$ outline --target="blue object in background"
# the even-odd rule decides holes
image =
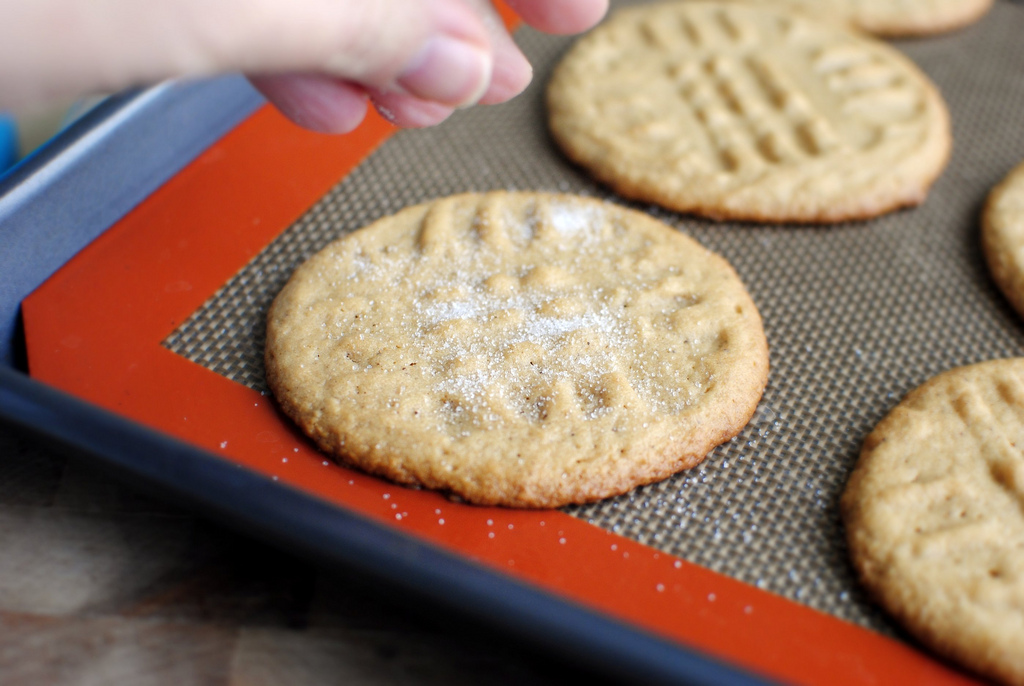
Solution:
[[[0,113],[0,175],[17,161],[18,157],[18,141],[14,118],[10,115],[4,113]]]

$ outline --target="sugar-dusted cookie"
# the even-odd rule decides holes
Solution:
[[[615,495],[698,464],[712,448],[734,436],[749,420],[762,394],[768,370],[767,347],[758,311],[730,264],[691,239],[643,213],[590,199],[547,194],[495,192],[454,196],[408,208],[334,242],[297,269],[267,314],[266,378],[281,406],[322,448],[344,462],[399,482],[443,490],[475,503],[550,508]]]
[[[1008,683],[1024,684],[1024,358],[985,362],[942,373],[909,394],[870,434],[840,502],[852,558],[860,576],[873,595],[924,644],[982,674]]]
[[[752,3],[770,2],[791,7],[827,20],[842,21],[869,33],[890,37],[923,36],[950,31],[970,24],[981,18],[991,8],[992,0],[741,0]]]
[[[1017,311],[1024,317],[1024,162],[1007,176],[990,194],[982,215],[982,248],[994,280]]]
[[[606,22],[578,41],[557,66],[548,87],[549,124],[555,139],[570,157],[623,195],[715,218],[784,222],[834,222],[872,217],[903,206],[919,204],[948,160],[951,130],[946,106],[931,82],[907,59],[888,45],[852,31],[773,6],[692,1],[640,6],[619,10]]]

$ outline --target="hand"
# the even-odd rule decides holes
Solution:
[[[437,124],[459,106],[503,102],[525,89],[533,72],[486,0],[0,0],[0,109],[25,107],[49,100],[117,90],[174,77],[202,76],[241,70],[287,116],[305,127],[324,132],[346,132],[356,127],[365,116],[368,100],[398,126],[413,127]],[[574,33],[590,27],[604,15],[608,0],[506,0],[528,24],[551,33]]]

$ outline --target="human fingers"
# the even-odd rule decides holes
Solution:
[[[395,125],[404,128],[422,128],[438,124],[451,115],[454,107],[416,97],[399,88],[362,88],[354,84],[309,74],[251,77],[255,86],[290,119],[307,128],[324,133],[343,133],[353,130],[365,116],[367,94],[380,114]],[[509,36],[497,14],[488,0],[462,0],[476,11],[479,19],[486,28],[493,55],[493,68],[490,84],[480,101],[486,103],[503,102],[518,94],[528,85],[532,74],[532,67]]]
[[[371,102],[380,114],[391,123],[402,128],[422,128],[439,124],[450,116],[455,111],[452,107],[434,102],[423,100],[407,94],[390,92],[376,91],[372,89],[369,92]]]
[[[347,133],[356,128],[364,119],[367,109],[367,95],[365,90],[353,84],[317,74],[287,74],[251,78],[253,85],[287,117],[300,126],[323,133]]]
[[[506,0],[507,4],[528,24],[544,32],[558,34],[568,34],[581,32],[590,28],[597,24],[607,11],[609,0]]]
[[[493,54],[493,67],[490,85],[480,100],[480,104],[494,104],[507,101],[525,89],[532,77],[532,66],[511,38],[490,0],[463,0],[476,11],[488,33]],[[452,108],[399,93],[370,89],[371,101],[382,115],[397,126],[415,128],[434,125],[446,119],[452,112]],[[572,32],[587,28],[598,21],[607,7],[607,0],[552,0],[550,11],[545,15],[542,9],[525,2],[527,20],[541,28],[553,29],[562,32]],[[563,5],[565,11],[560,13],[558,5]]]
[[[496,104],[508,101],[523,91],[531,82],[533,74],[533,68],[527,59],[507,34],[494,38],[494,62],[490,84],[480,100],[480,104]]]
[[[481,104],[494,104],[509,100],[526,88],[532,77],[532,67],[511,38],[489,0],[464,0],[476,9],[488,30],[494,57],[491,84],[481,99]],[[608,0],[507,0],[508,4],[529,24],[538,29],[552,33],[575,33],[588,29],[598,22],[607,10]]]
[[[476,102],[490,82],[492,59],[489,35],[478,14],[461,0],[296,0],[290,3],[279,0],[123,0],[0,0],[0,106],[21,104],[96,91],[109,91],[171,77],[196,76],[232,71],[263,75],[290,73],[319,73],[348,82],[403,91],[415,96],[453,106]]]
[[[480,99],[480,104],[494,104],[506,101],[522,92],[532,79],[532,67],[510,36],[502,20],[490,0],[462,0],[476,12],[488,35],[493,57],[493,65],[490,84]]]
[[[518,94],[530,83],[533,68],[511,38],[489,0],[463,0],[477,15],[487,32],[493,57],[490,83],[480,100],[484,105],[504,102]],[[302,103],[306,88],[288,86],[287,79],[279,79],[280,87],[270,91],[265,87],[261,89],[287,114],[301,124],[319,131],[338,132],[352,130],[355,106],[341,107],[336,101],[339,95],[336,91],[353,85],[331,81],[319,87],[326,91],[310,104]],[[418,128],[434,125],[446,119],[454,111],[451,105],[431,101],[396,89],[370,87],[369,92],[374,105],[383,116],[396,125],[405,128]],[[523,3],[527,21],[541,28],[558,32],[573,32],[587,28],[600,19],[607,6],[607,0],[553,0],[540,3]]]
[[[344,132],[350,130],[361,121],[365,108],[365,101],[348,94],[349,89],[359,92],[355,85],[331,80],[312,83],[309,76],[294,84],[290,83],[292,77],[270,78],[271,86],[267,87],[267,79],[254,79],[260,89],[288,116],[301,125],[323,132]],[[525,89],[532,77],[532,67],[511,38],[489,0],[462,0],[477,16],[486,30],[493,58],[490,82],[480,99],[481,104],[493,104],[507,101]],[[543,30],[571,33],[588,28],[600,19],[607,7],[607,0],[546,0],[542,3],[519,0],[518,5],[526,21]],[[398,127],[417,128],[435,125],[446,119],[453,111],[453,106],[418,97],[400,88],[381,88],[369,87],[369,95],[379,113]],[[444,75],[444,69],[438,69],[437,74]]]

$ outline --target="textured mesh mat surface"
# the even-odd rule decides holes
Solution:
[[[978,246],[978,214],[986,194],[1024,155],[1024,6],[1003,1],[980,23],[951,35],[897,44],[934,79],[950,105],[955,138],[953,158],[924,206],[871,221],[828,228],[718,224],[641,206],[731,260],[764,315],[773,369],[765,396],[752,422],[732,442],[717,449],[700,467],[620,497],[566,511],[596,525],[831,614],[883,632],[895,631],[860,592],[848,563],[836,503],[865,435],[902,395],[931,376],[953,366],[1024,353],[1024,327],[989,280]],[[542,93],[550,70],[572,40],[521,29],[516,38],[537,69],[531,90],[508,104],[461,111],[437,129],[397,133],[226,284],[163,343],[169,349],[244,385],[265,391],[262,362],[265,311],[295,266],[333,239],[410,204],[457,192],[502,189],[565,191],[612,198],[560,155],[546,133]]]

